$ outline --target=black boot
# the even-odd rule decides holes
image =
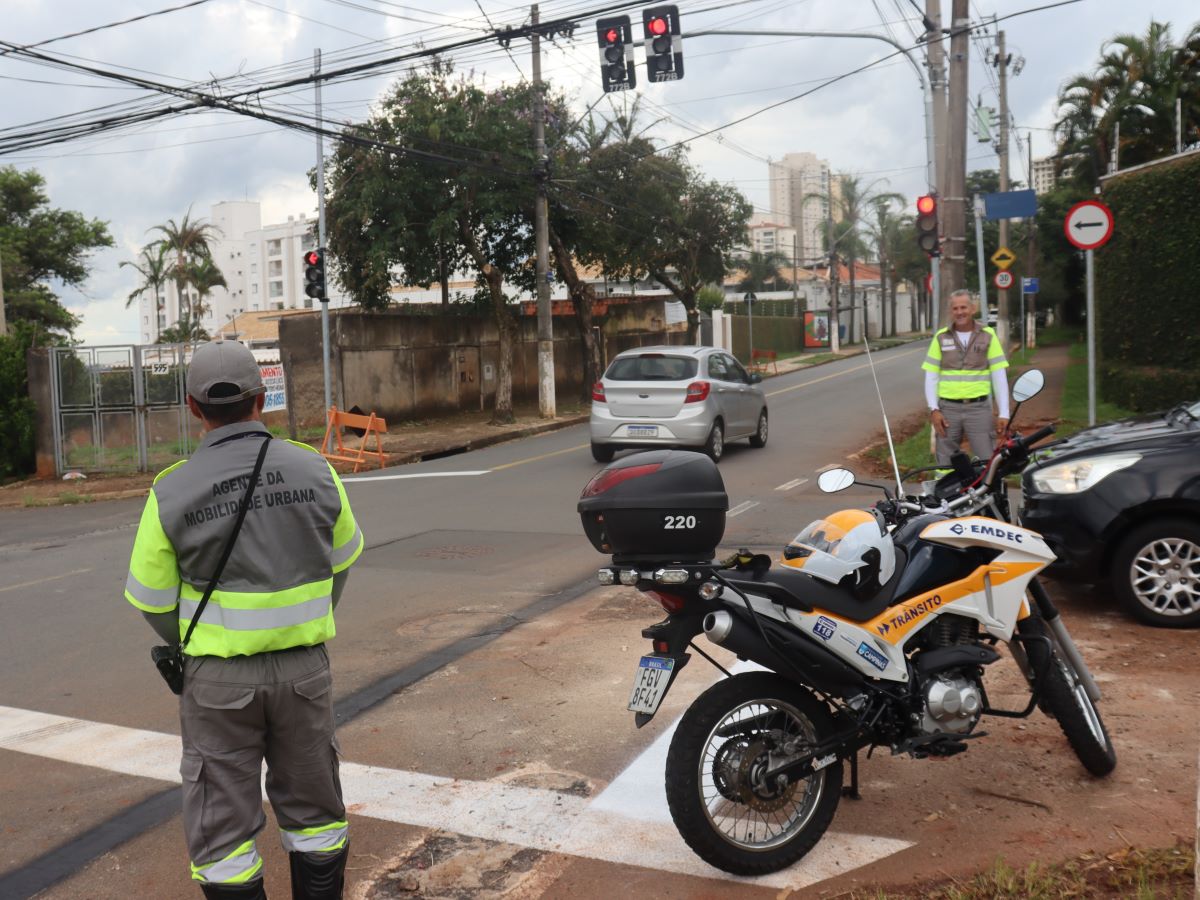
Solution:
[[[237,884],[200,883],[206,900],[267,900],[263,880],[259,878],[249,882]]]
[[[341,900],[344,884],[344,873],[349,851],[348,845],[335,853],[309,853],[293,852],[289,853],[293,900]]]

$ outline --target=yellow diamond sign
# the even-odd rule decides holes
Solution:
[[[1016,258],[1015,254],[1006,247],[1002,247],[995,252],[991,257],[991,261],[1001,270],[1006,270],[1015,262]]]

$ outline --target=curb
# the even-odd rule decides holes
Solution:
[[[386,468],[446,457],[522,438],[559,430],[589,421],[590,415],[584,414],[527,426],[436,448],[405,453],[387,454],[387,464]]]

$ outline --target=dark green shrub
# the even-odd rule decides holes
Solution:
[[[1100,392],[1105,400],[1125,408],[1139,412],[1151,412],[1171,407],[1181,402],[1200,400],[1200,369],[1180,369],[1157,366],[1105,365],[1100,371]]]
[[[28,395],[26,354],[30,344],[26,334],[19,330],[14,336],[0,336],[0,479],[26,475],[33,471],[35,462],[34,419],[34,404]]]

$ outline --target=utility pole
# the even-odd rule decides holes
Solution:
[[[1022,330],[1023,346],[1031,348],[1036,347],[1036,310],[1038,293],[1032,292],[1025,296],[1026,307]],[[1029,218],[1028,243],[1027,277],[1032,278],[1036,277],[1036,217]],[[1033,185],[1032,133],[1027,135],[1027,153],[1029,186]]]
[[[7,334],[6,316],[4,299],[2,267],[0,270],[0,337]],[[157,309],[155,314],[157,317]]]
[[[1002,193],[1010,190],[1009,175],[1009,114],[1007,98],[1007,75],[1009,59],[1006,49],[1005,32],[1001,30],[997,35],[997,52],[995,63],[998,69],[999,109],[999,189]],[[1007,347],[1009,335],[1009,289],[997,288],[997,335],[1002,346]],[[1008,247],[1009,233],[1009,220],[1001,218],[999,222],[999,247]],[[984,313],[986,322],[986,307]]]
[[[926,0],[925,8],[928,29],[925,35],[929,84],[931,97],[934,138],[934,182],[931,186],[940,198],[946,197],[947,145],[947,105],[940,0]],[[940,258],[936,256],[931,259],[932,311],[929,326],[936,327],[941,311],[945,308],[941,287],[943,283]]]
[[[838,300],[838,287],[837,258],[834,245],[834,238],[832,208],[832,174],[827,170],[825,174],[826,182],[826,218],[827,240],[829,255],[830,316],[831,351],[836,354],[840,352],[840,314]]]
[[[329,261],[325,258],[326,236],[324,164],[323,155],[323,136],[320,130],[323,126],[321,91],[321,80],[317,76],[314,80],[315,94],[315,110],[317,126],[316,141],[317,163],[317,179],[316,186],[318,198],[318,246],[322,257],[326,280],[326,288],[320,297],[323,365],[324,408],[327,412],[331,409],[332,403],[330,364],[328,281],[329,273]],[[321,52],[319,48],[314,51],[314,75],[319,76],[321,67]]]
[[[533,4],[531,8],[532,36],[532,65],[534,96],[535,177],[537,182],[535,204],[536,282],[537,304],[539,411],[542,418],[555,418],[556,410],[553,335],[549,279],[548,214],[546,193],[547,161],[545,150],[544,127],[544,101],[541,74],[539,19],[538,4]]]
[[[954,291],[965,289],[965,248],[966,204],[965,190],[967,127],[969,31],[969,0],[952,0],[952,11],[949,73],[946,190],[944,201],[946,233],[944,243],[942,294],[947,296]]]

